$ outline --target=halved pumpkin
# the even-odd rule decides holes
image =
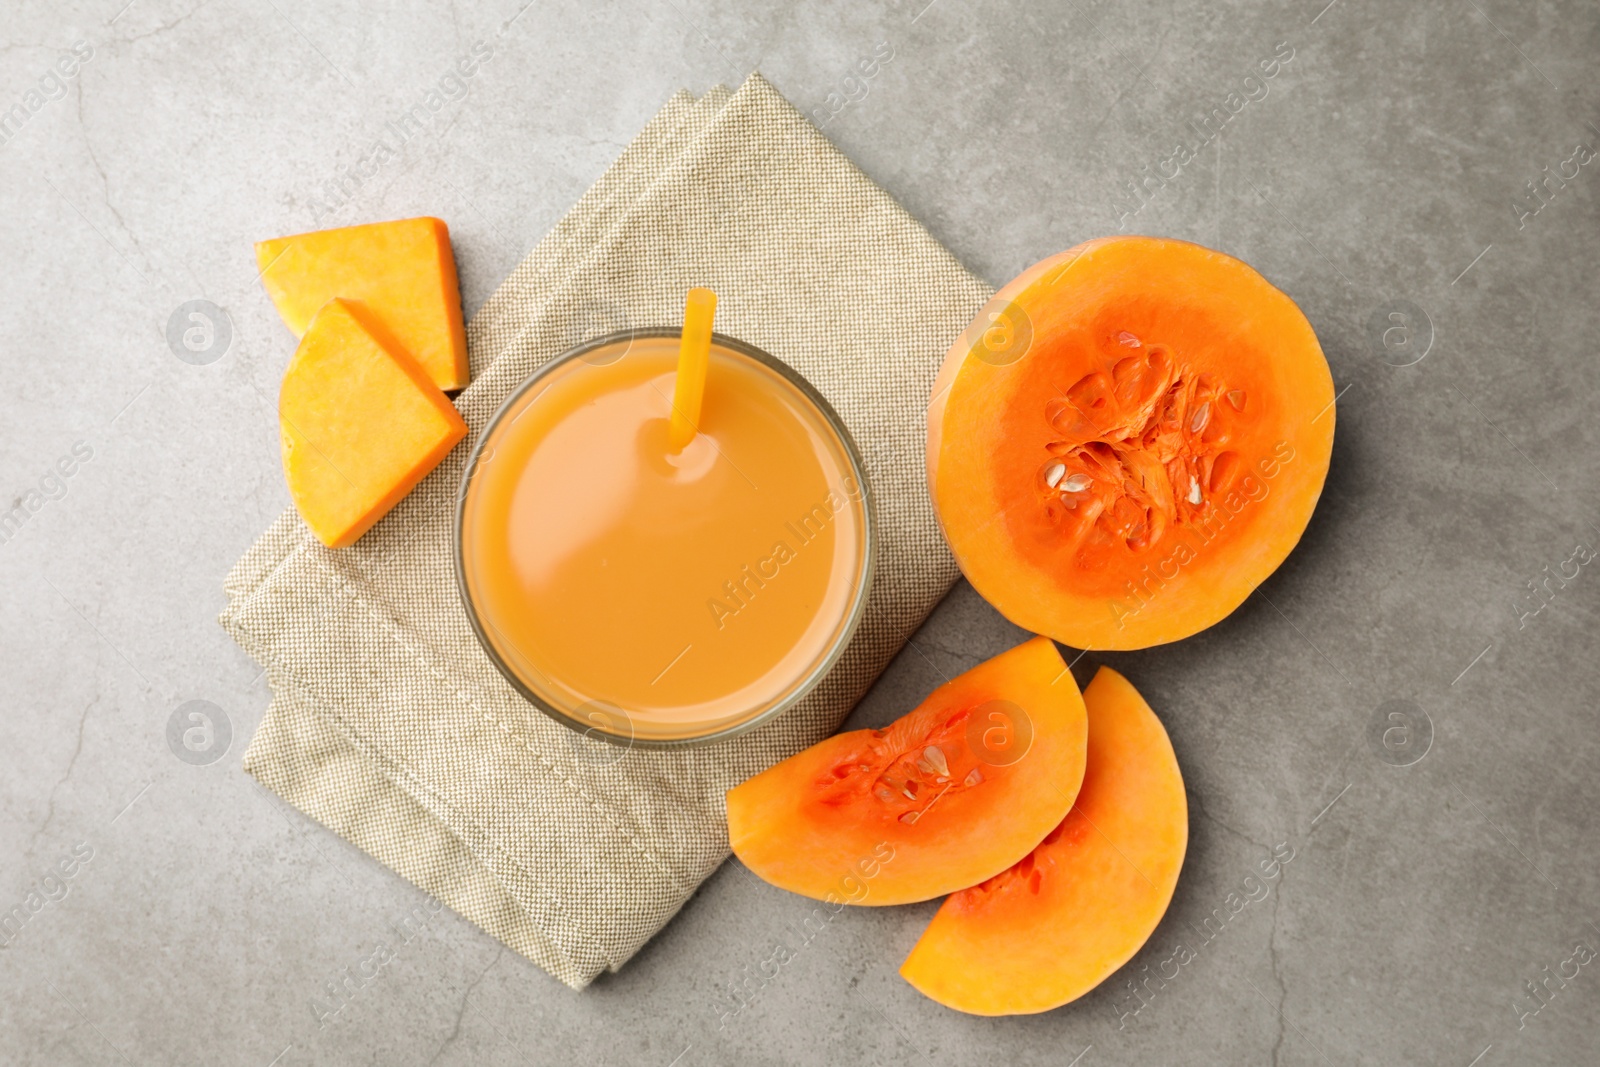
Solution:
[[[732,850],[754,873],[774,885],[818,900],[885,906],[927,900],[979,882],[1019,861],[1065,816],[1077,794],[1085,763],[1086,712],[1076,683],[1050,639],[1038,637],[982,663],[937,689],[917,708],[883,730],[857,730],[833,736],[747,780],[726,795]]]
[[[1187,242],[1145,236],[1096,239],[1035,265],[1002,289],[945,356],[928,411],[927,464],[935,508],[956,559],[976,590],[1016,624],[1079,648],[1135,649],[1188,637],[1227,616],[1286,558],[1306,527],[1325,480],[1334,433],[1333,382],[1313,329],[1293,301],[1241,261]]]
[[[1188,829],[1186,796],[1181,774],[1166,732],[1145,701],[1120,674],[1102,667],[1084,693],[1089,722],[1088,763],[1073,812],[1020,863],[983,883],[948,897],[900,969],[902,976],[923,994],[953,1009],[981,1016],[1045,1012],[1082,996],[1131,959],[1155,929],[1171,900],[1186,850]]]

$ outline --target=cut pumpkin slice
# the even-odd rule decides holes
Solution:
[[[334,299],[318,312],[306,330],[282,382],[279,405],[282,458],[291,498],[312,532],[330,548],[352,544],[420,482],[466,433],[466,425],[449,399],[407,354],[388,346],[367,328],[353,306]]]
[[[729,830],[733,851],[755,874],[774,885],[812,898],[870,905],[888,905],[927,900],[983,880],[1020,860],[1066,815],[1079,789],[1085,761],[1086,721],[1082,696],[1052,641],[1040,636],[982,663],[934,691],[920,706],[882,730],[857,730],[833,736],[747,780],[727,794]]]
[[[958,563],[977,591],[1015,624],[1079,648],[1134,649],[1182,639],[1227,617],[1288,556],[1310,520],[1328,469],[1335,424],[1333,380],[1314,331],[1292,300],[1241,261],[1184,241],[1131,236],[1094,240],[1034,265],[1000,291],[946,355],[928,410],[927,464],[936,512]]]
[[[446,224],[437,218],[421,217],[312,232],[262,241],[255,246],[261,278],[282,319],[297,338],[303,336],[315,314],[334,297],[362,304],[369,313],[369,324],[417,361],[440,390],[458,390],[468,383],[467,354],[456,266]]]
[[[1163,726],[1133,686],[1114,671],[1102,667],[1084,693],[1089,725],[1087,768],[1073,811],[1023,861],[983,883],[948,897],[899,971],[921,993],[950,1008],[980,1016],[1045,1012],[1082,996],[1126,963],[1150,937],[1170,903],[1186,851],[1188,832],[1186,793],[1174,752]]]

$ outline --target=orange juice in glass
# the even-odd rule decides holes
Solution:
[[[816,391],[785,365],[751,346],[717,334],[711,337],[701,410],[691,439],[677,447],[670,427],[681,340],[676,330],[645,330],[616,335],[580,346],[551,362],[509,397],[478,439],[459,498],[457,568],[465,605],[484,648],[508,680],[539,709],[589,735],[643,746],[696,743],[728,737],[793,707],[837,661],[861,616],[872,575],[874,529],[860,457],[836,415]]]

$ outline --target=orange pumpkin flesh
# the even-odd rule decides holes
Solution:
[[[1171,900],[1186,850],[1188,825],[1186,797],[1180,772],[1165,729],[1136,690],[1118,673],[1102,667],[1085,691],[1089,729],[1086,773],[1073,812],[1020,863],[979,885],[948,897],[899,971],[921,993],[953,1009],[981,1016],[1046,1012],[1088,992],[1133,957],[1155,929]]]
[[[1299,540],[1320,494],[1330,458],[1335,419],[1332,377],[1313,330],[1294,302],[1239,260],[1186,242],[1144,236],[1094,240],[1037,264],[1002,289],[947,354],[929,407],[927,464],[936,511],[958,563],[977,591],[1017,625],[1082,649],[1135,649],[1188,637],[1227,616],[1280,564]]]
[[[889,905],[927,900],[979,882],[1020,860],[1067,814],[1079,789],[1085,761],[1086,713],[1079,689],[1052,642],[1041,636],[987,661],[937,689],[917,708],[883,730],[857,730],[833,736],[747,780],[726,795],[732,850],[754,873],[774,885],[812,898],[870,905]]]
[[[467,427],[453,404],[411,357],[373,333],[355,306],[334,298],[313,316],[284,375],[278,400],[283,464],[291,497],[307,525],[324,544],[336,548],[350,546],[409,493],[467,433]]]
[[[438,218],[419,217],[305,233],[262,241],[255,246],[262,282],[284,321],[296,337],[302,337],[316,313],[331,299],[340,298],[363,306],[369,327],[382,331],[385,345],[402,350],[418,363],[441,390],[458,390],[468,383],[467,354],[456,266],[446,224]]]

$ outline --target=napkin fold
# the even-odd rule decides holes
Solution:
[[[222,625],[266,670],[273,699],[244,757],[244,767],[271,790],[575,989],[620,966],[669,920],[728,853],[725,790],[834,730],[958,574],[933,515],[924,468],[924,410],[942,354],[991,294],[885,192],[860,172],[764,79],[754,74],[739,90],[675,95],[474,316],[467,330],[473,382],[456,400],[472,434],[421,485],[357,544],[335,552],[319,544],[292,509],[277,520],[230,571]],[[863,454],[881,534],[875,581],[863,622],[837,666],[800,705],[754,732],[711,746],[681,750],[622,749],[587,739],[547,719],[507,685],[477,644],[460,603],[452,566],[454,505],[471,442],[514,387],[564,349],[603,332],[677,322],[685,290],[699,284],[719,292],[718,330],[759,346],[801,372],[835,407]]]

